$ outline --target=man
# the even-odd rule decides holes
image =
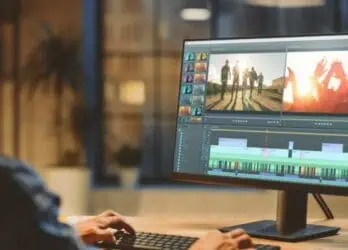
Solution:
[[[232,89],[231,100],[233,97],[234,93],[238,94],[239,81],[240,75],[239,61],[236,61],[236,63],[234,67],[233,68],[233,80]]]
[[[252,98],[254,86],[255,86],[255,81],[257,81],[258,77],[254,67],[253,66],[250,72],[249,80],[250,84],[250,98]]]
[[[1,200],[0,213],[1,226],[0,229],[0,235],[1,249],[12,250],[86,250],[88,245],[94,244],[101,241],[108,242],[113,242],[115,239],[114,235],[117,230],[124,230],[130,234],[136,233],[132,226],[128,224],[122,216],[112,211],[107,211],[101,214],[76,223],[74,229],[58,220],[58,215],[60,203],[59,197],[49,191],[39,176],[30,167],[19,161],[3,157],[0,157],[0,196]],[[190,250],[219,250],[227,249],[231,250],[248,249],[252,249],[252,244],[250,238],[242,230],[238,230],[225,234],[214,232],[207,235],[195,243]]]
[[[229,60],[226,60],[224,65],[221,70],[221,82],[222,86],[220,99],[223,100],[226,91],[227,85],[228,80],[231,79],[231,72],[229,64]]]
[[[242,93],[243,99],[245,98],[245,94],[248,87],[249,70],[250,69],[246,68],[243,73],[242,88]]]
[[[263,86],[264,77],[261,71],[258,77],[258,95],[261,95],[262,94]]]

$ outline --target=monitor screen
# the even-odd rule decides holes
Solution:
[[[300,184],[343,188],[348,186],[348,36],[344,35],[330,36],[286,37],[220,40],[192,40],[184,42],[177,122],[174,173],[208,177],[224,177],[233,180],[252,180],[270,183]]]

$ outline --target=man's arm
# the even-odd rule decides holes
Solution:
[[[12,171],[11,175],[13,183],[17,186],[19,192],[23,194],[22,202],[31,208],[31,214],[26,215],[35,223],[30,228],[24,229],[28,231],[37,231],[36,236],[32,242],[33,246],[37,246],[36,249],[41,250],[47,249],[54,250],[87,250],[86,245],[81,240],[78,234],[72,227],[59,221],[58,214],[60,203],[60,198],[55,194],[49,191],[37,173],[33,169],[33,168],[23,163],[18,164]],[[32,249],[29,246],[28,249]]]
[[[85,220],[81,220],[75,224],[75,228],[82,240],[88,244],[93,244],[101,241],[112,242],[115,240],[114,235],[117,230],[123,229],[132,234],[134,233],[134,229],[130,227],[120,215],[110,210],[103,213],[97,216],[91,216]],[[235,250],[254,250],[251,238],[242,230],[238,229],[227,233],[222,233],[218,231],[211,232],[200,239],[189,249],[191,250],[222,250],[226,249]]]
[[[134,234],[134,229],[118,214],[112,211],[108,211],[75,224],[74,229],[66,224],[62,223],[59,219],[58,214],[60,203],[59,197],[48,191],[42,180],[35,172],[32,168],[18,161],[0,157],[0,186],[3,185],[2,190],[11,190],[11,192],[0,192],[1,197],[5,204],[2,208],[3,214],[0,215],[14,219],[7,223],[4,217],[2,221],[5,231],[2,239],[13,244],[17,244],[15,249],[58,250],[87,250],[86,244],[93,244],[102,241],[114,241],[114,234],[116,230],[124,230],[131,234]],[[199,240],[191,250],[222,250],[221,246],[235,246],[235,248],[227,248],[237,250],[250,248],[251,240],[245,233],[223,234],[216,232]],[[23,239],[15,242],[10,239]],[[15,228],[15,231],[11,231],[10,228]],[[25,248],[21,246],[25,243]]]

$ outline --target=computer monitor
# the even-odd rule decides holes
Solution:
[[[184,40],[177,123],[173,176],[175,180],[205,183],[242,185],[260,188],[279,190],[277,220],[252,223],[237,226],[245,229],[253,236],[289,241],[297,241],[336,234],[340,228],[307,225],[307,205],[308,193],[317,193],[339,195],[348,195],[348,35],[329,35],[321,36],[281,37],[205,40]]]

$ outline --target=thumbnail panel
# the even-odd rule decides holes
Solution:
[[[194,79],[194,74],[188,73],[184,74],[183,73],[182,82],[185,83],[193,83]]]
[[[196,95],[203,95],[205,94],[205,90],[206,86],[202,84],[203,85],[194,85],[193,90],[193,94]]]
[[[188,62],[192,62],[196,60],[196,54],[192,52],[186,52],[184,55],[184,61]]]
[[[206,82],[206,73],[197,73],[196,75],[195,73],[194,79],[194,83],[201,84],[207,83]]]
[[[222,111],[226,112],[243,111],[272,112],[278,112],[282,110],[282,101],[285,77],[286,53],[247,53],[243,54],[211,54],[209,60],[206,111]]]
[[[193,86],[189,84],[184,84],[186,85],[182,85],[181,88],[181,93],[185,95],[189,95],[192,94],[193,90]]]
[[[191,107],[189,106],[180,106],[179,109],[179,116],[187,116],[191,115]]]
[[[206,52],[198,52],[200,53],[196,53],[196,60],[199,61],[206,61],[208,58],[208,53]]]
[[[184,66],[184,72],[189,72],[187,73],[191,72],[194,72],[195,68],[194,63],[185,63]]]
[[[192,110],[192,115],[197,117],[202,116],[203,111],[202,107],[194,107]]]
[[[312,113],[339,114],[348,114],[348,80],[347,76],[348,70],[348,51],[312,51],[310,52],[290,52],[287,56],[287,62],[286,77],[283,101],[284,105],[283,108],[285,112]]]
[[[195,72],[200,73],[206,73],[207,71],[207,63],[196,63],[195,66]]]

